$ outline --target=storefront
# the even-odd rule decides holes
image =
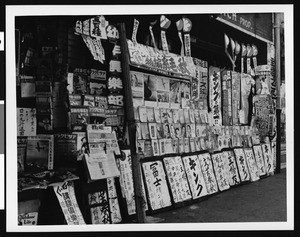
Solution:
[[[18,177],[19,225],[109,224],[113,223],[144,222],[147,215],[175,208],[205,199],[236,186],[254,182],[274,174],[276,166],[276,129],[274,75],[274,55],[272,13],[259,14],[229,14],[101,16],[16,17],[17,120],[18,142]]]

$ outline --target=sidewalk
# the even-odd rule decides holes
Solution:
[[[228,190],[209,197],[205,200],[201,200],[193,204],[187,205],[184,207],[163,212],[152,216],[155,217],[163,218],[165,223],[193,223],[200,222],[204,223],[215,222],[262,222],[287,221],[287,211],[286,207],[287,203],[286,198],[286,169],[282,169],[280,174],[276,174],[262,179],[256,182],[244,184],[239,186],[233,187]]]

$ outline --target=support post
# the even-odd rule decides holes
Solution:
[[[276,139],[276,168],[275,173],[280,173],[281,155],[281,133],[280,129],[281,119],[281,113],[280,98],[280,94],[281,74],[281,64],[280,37],[280,27],[281,23],[280,20],[279,13],[275,13],[275,26],[274,24],[275,32],[275,50],[276,70],[276,95],[277,93],[276,102],[276,130],[277,134]]]
[[[132,92],[130,80],[130,74],[129,55],[126,37],[125,23],[121,23],[119,28],[120,32],[120,38],[122,59],[121,63],[122,67],[125,97],[126,112],[126,116],[128,124],[128,128],[130,148],[131,154],[132,168],[134,188],[137,219],[137,223],[145,223],[145,219],[146,213],[145,215],[144,201],[142,193],[141,166],[140,168],[140,157],[138,153],[137,155],[136,148],[136,127],[134,115],[134,111],[132,98]]]

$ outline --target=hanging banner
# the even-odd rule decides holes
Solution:
[[[164,173],[163,165],[161,161],[155,161],[151,162],[146,162],[142,164],[143,171],[145,176],[146,187],[148,192],[148,197],[150,204],[152,210],[155,210],[170,206],[171,206],[171,200],[170,195],[168,189],[165,172]]]
[[[175,157],[171,157],[165,158],[163,160],[166,170],[166,172],[170,186],[174,202],[176,203],[181,202],[188,200],[192,198],[191,193],[189,187],[184,169],[180,155]]]
[[[241,90],[240,86],[241,86],[240,82],[241,74],[233,71],[231,72],[232,76],[232,123],[233,125],[237,125],[239,122],[239,118],[240,100],[240,96]]]
[[[168,54],[169,52],[169,51],[166,35],[166,31],[169,27],[171,25],[171,21],[163,15],[160,18],[161,35],[162,48],[164,53]]]
[[[189,32],[191,31],[192,27],[192,23],[190,19],[186,18],[182,18],[183,22],[184,41],[185,49],[185,56],[191,57],[191,51],[190,36]]]
[[[92,224],[110,224],[111,222],[111,220],[109,204],[106,190],[103,190],[99,191],[91,193],[88,194],[88,201],[89,205],[98,205],[94,207],[92,207],[90,209],[91,220]]]
[[[265,164],[264,160],[263,153],[261,145],[255,145],[254,147],[253,145],[253,150],[256,162],[258,167],[260,177],[261,176],[262,176],[266,174]]]
[[[220,191],[223,191],[229,189],[230,187],[226,177],[225,169],[222,157],[222,153],[214,153],[216,154],[212,154],[211,157],[214,169],[217,182],[218,186]]]
[[[269,175],[275,174],[274,173],[273,159],[270,143],[266,143],[261,145],[263,153],[265,163],[266,173]]]
[[[182,158],[184,165],[189,184],[190,186],[193,199],[196,199],[207,195],[207,191],[206,186],[201,169],[199,160],[196,154],[192,156],[187,156]]]
[[[252,71],[251,64],[251,59],[253,52],[252,48],[250,44],[247,44],[246,49],[247,47],[247,71],[246,69],[247,73],[247,74],[251,74],[251,69]]]
[[[197,104],[197,108],[201,110],[207,110],[208,106],[207,104],[208,90],[208,72],[207,61],[205,61],[195,58],[193,58],[193,61],[195,65],[196,71],[196,83],[199,83],[194,86],[196,87],[192,92],[193,94],[193,91],[197,91],[196,92],[194,96],[195,97],[194,99],[192,94],[192,99],[196,100],[198,102]]]
[[[242,73],[246,72],[244,70],[244,60],[247,53],[247,49],[245,44],[242,44],[241,57],[241,73]]]
[[[59,202],[66,220],[68,225],[78,225],[85,224],[82,214],[80,210],[76,199],[74,187],[74,183],[72,181],[68,181],[64,183],[53,187],[54,191]]]
[[[195,65],[189,60],[185,57],[180,56],[172,53],[166,54],[159,50],[154,51],[154,48],[144,45],[138,43],[135,45],[131,40],[127,40],[128,47],[129,51],[130,60],[131,64],[141,66],[147,69],[162,73],[167,75],[169,74],[174,76],[175,75],[181,77],[195,77]]]
[[[221,104],[221,83],[220,70],[219,68],[210,66],[209,69],[209,95],[210,107],[212,111],[213,125],[216,126],[221,126],[222,124]]]
[[[257,66],[257,58],[256,57],[258,53],[258,50],[256,46],[254,45],[252,45],[253,56],[252,60],[253,58],[253,62],[254,70],[255,70]]]
[[[218,192],[218,188],[216,179],[213,171],[213,167],[209,153],[204,153],[206,154],[199,154],[198,156],[204,180],[205,180],[207,191],[208,194],[212,194]]]
[[[232,186],[236,185],[240,183],[240,180],[238,170],[234,156],[234,155],[233,151],[223,151],[222,154],[223,161],[225,169],[225,173],[227,178],[227,180],[230,186]]]
[[[132,40],[133,44],[137,44],[136,36],[137,34],[139,23],[139,21],[135,19],[134,18],[134,22],[132,36]]]
[[[234,149],[234,151],[235,156],[237,165],[241,180],[241,182],[248,181],[250,180],[250,176],[249,171],[247,166],[245,154],[243,148],[238,148]]]
[[[248,101],[251,89],[252,83],[252,79],[251,75],[242,73],[241,76],[241,109],[239,112],[239,120],[241,124],[248,124],[249,120],[248,118],[249,114],[249,103]]]
[[[250,178],[252,182],[257,181],[260,179],[259,175],[259,171],[254,155],[252,148],[244,148],[244,152],[245,154],[246,160],[249,170]]]
[[[279,97],[279,93],[277,93],[276,86],[276,76],[275,51],[275,47],[273,43],[268,43],[267,48],[267,63],[270,67],[270,93],[272,97],[272,98],[275,102],[276,100],[277,94]],[[281,78],[281,79],[282,80],[284,77]],[[281,83],[283,82],[285,81],[281,81]],[[282,91],[281,89],[280,91]]]
[[[222,112],[223,120],[223,125],[227,126],[231,126],[232,124],[232,107],[231,94],[232,96],[231,88],[232,84],[231,77],[231,73],[229,70],[225,70],[221,72],[222,78],[222,104],[223,114]]]

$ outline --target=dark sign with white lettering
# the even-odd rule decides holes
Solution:
[[[243,14],[235,13],[221,13],[223,14],[218,14],[217,19],[218,20],[241,30],[251,35],[252,35],[262,39],[260,40],[268,41],[272,41],[272,13],[247,13]]]

